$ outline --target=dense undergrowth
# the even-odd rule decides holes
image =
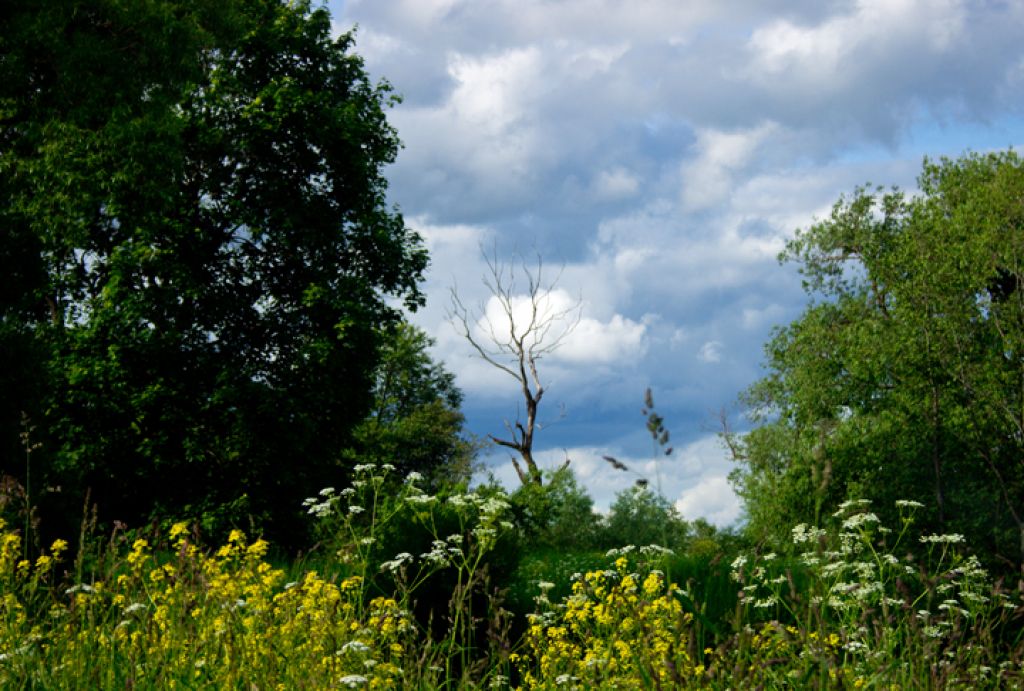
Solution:
[[[512,564],[508,557],[523,538],[508,497],[494,488],[432,496],[418,488],[417,475],[398,480],[390,467],[364,465],[354,485],[341,491],[327,488],[305,506],[320,528],[320,549],[297,563],[272,564],[267,543],[234,530],[222,546],[206,549],[187,523],[141,533],[118,532],[101,542],[85,539],[73,560],[63,540],[31,559],[16,528],[0,523],[0,685],[4,688],[418,688],[620,688],[1020,688],[1024,683],[1021,585],[993,581],[956,535],[916,535],[914,527],[915,502],[899,503],[900,526],[883,527],[866,502],[847,502],[826,527],[795,526],[790,554],[677,554],[657,545],[571,553],[541,550]]]

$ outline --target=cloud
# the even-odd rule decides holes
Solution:
[[[639,191],[640,179],[622,167],[616,167],[611,169],[602,171],[595,176],[592,186],[594,196],[600,200],[615,200],[634,196]]]
[[[718,341],[708,341],[702,345],[698,352],[697,357],[700,361],[711,364],[721,362],[723,344]]]
[[[645,350],[645,325],[616,314],[607,323],[590,318],[583,318],[566,340],[563,346],[554,354],[556,358],[575,364],[607,364],[636,359],[643,355]]]
[[[718,205],[727,200],[736,187],[734,176],[747,168],[759,148],[778,128],[774,123],[768,122],[747,130],[728,132],[706,128],[697,132],[697,157],[684,163],[683,182],[683,207],[689,212]]]
[[[684,490],[676,501],[675,506],[684,517],[691,519],[701,517],[716,525],[727,526],[735,523],[741,514],[741,505],[726,476],[712,476],[700,480],[696,486]]]
[[[832,17],[816,25],[799,25],[786,19],[774,20],[754,31],[747,46],[752,54],[750,69],[753,74],[766,79],[783,78],[809,81],[824,89],[842,88],[851,75],[874,69],[876,65],[911,47],[925,56],[929,53],[943,53],[953,48],[964,36],[966,10],[964,2],[957,0],[860,0],[853,7],[851,12]]]
[[[576,365],[601,364],[613,363],[643,353],[645,326],[617,314],[605,322],[589,317],[580,317],[583,305],[565,290],[559,288],[547,291],[539,291],[535,297],[525,294],[512,295],[505,299],[492,295],[487,301],[483,313],[474,325],[474,338],[482,344],[521,342],[526,351],[534,350],[539,356]]]
[[[490,310],[481,245],[505,260],[525,248],[536,248],[550,265],[565,264],[551,302],[563,306],[582,296],[585,310],[575,331],[541,365],[541,377],[550,385],[542,414],[554,416],[564,402],[567,416],[538,435],[539,451],[560,460],[566,447],[594,492],[607,499],[633,480],[609,476],[601,451],[626,459],[643,471],[649,442],[635,418],[643,389],[652,385],[677,445],[691,454],[673,463],[666,496],[725,520],[732,513],[720,452],[705,434],[709,411],[730,405],[762,372],[762,347],[773,326],[795,319],[807,302],[794,266],[779,266],[776,258],[796,229],[828,215],[839,195],[867,182],[913,188],[922,155],[957,155],[965,148],[1024,147],[1024,46],[1019,39],[1024,3],[944,0],[881,0],[758,2],[751,0],[640,0],[632,4],[609,0],[331,0],[339,28],[358,22],[357,47],[372,74],[390,80],[406,101],[388,114],[406,146],[388,169],[389,195],[427,242],[432,262],[424,288],[429,304],[411,317],[438,339],[434,355],[446,362],[465,391],[469,429],[481,434],[500,431],[503,418],[515,416],[518,391],[508,375],[480,360],[445,320],[448,287],[455,285],[466,303]]]

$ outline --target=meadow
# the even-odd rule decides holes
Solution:
[[[794,525],[788,554],[701,547],[700,554],[651,545],[521,556],[523,538],[510,498],[494,486],[431,496],[421,489],[418,474],[399,479],[391,466],[359,465],[353,487],[323,490],[303,507],[321,535],[316,551],[285,560],[264,540],[234,529],[221,546],[205,547],[193,526],[177,522],[102,537],[83,535],[76,555],[59,539],[33,558],[16,526],[0,524],[0,687],[9,688],[469,689],[802,688],[1021,688],[1024,684],[1021,584],[992,579],[958,535],[919,534],[914,528],[918,502],[898,503],[899,525],[882,526],[868,501],[847,501],[824,526]]]

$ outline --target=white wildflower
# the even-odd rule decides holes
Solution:
[[[341,653],[352,651],[353,652],[361,653],[369,651],[369,646],[358,640],[353,640],[342,645],[339,651]]]
[[[857,528],[868,523],[877,523],[880,521],[874,513],[866,512],[853,515],[843,521],[842,525],[843,529],[850,530]]]
[[[914,509],[923,508],[924,504],[916,501],[910,500],[897,500],[895,504],[897,508],[910,508]]]
[[[925,535],[921,536],[920,540],[922,543],[943,544],[950,544],[963,543],[965,540],[964,536],[960,534],[945,534],[943,535]]]

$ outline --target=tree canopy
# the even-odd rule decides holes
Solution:
[[[900,499],[920,501],[929,507],[928,524],[932,530],[965,534],[975,547],[1010,562],[1024,558],[1024,290],[1024,164],[1013,151],[925,162],[917,194],[862,188],[837,202],[830,217],[796,234],[781,258],[798,263],[812,302],[798,320],[776,331],[766,348],[769,374],[745,394],[758,425],[737,448],[742,464],[733,477],[747,507],[752,533],[763,538],[781,540],[777,527],[820,520],[846,498],[872,498],[880,515]]]
[[[434,342],[423,330],[406,322],[402,322],[386,332],[379,365],[376,370],[373,388],[373,404],[369,415],[353,431],[352,446],[346,450],[348,457],[357,462],[390,463],[403,476],[413,471],[419,472],[434,487],[469,480],[478,445],[464,434],[464,417],[460,410],[463,393],[455,386],[455,376],[430,357],[428,350]]]
[[[0,344],[6,359],[0,427],[5,471],[25,466],[15,431],[22,411],[31,418],[42,446],[33,456],[36,476],[78,503],[85,488],[109,519],[134,520],[164,506],[199,514],[230,506],[256,517],[287,514],[311,489],[336,474],[338,453],[370,408],[382,328],[399,320],[395,299],[413,310],[423,299],[418,287],[427,259],[421,240],[386,203],[382,168],[394,159],[400,142],[384,115],[393,98],[387,84],[370,81],[347,33],[332,39],[329,14],[305,1],[253,0],[11,0],[0,9],[0,268]]]

